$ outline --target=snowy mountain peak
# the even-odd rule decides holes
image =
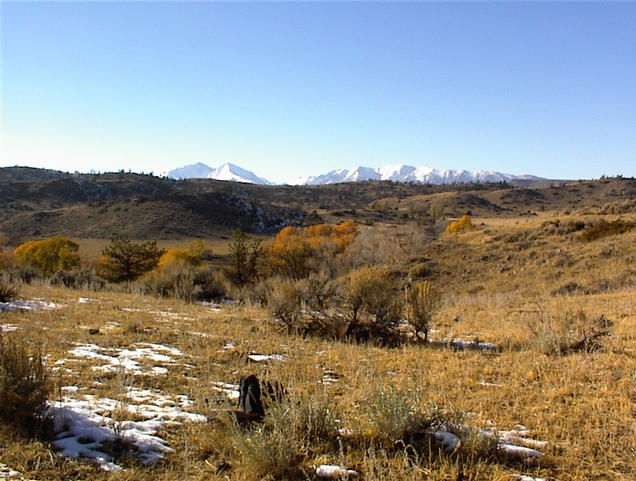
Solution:
[[[226,163],[215,169],[213,169],[206,177],[212,179],[230,181],[269,185],[271,183],[265,179],[257,176],[252,172],[231,163]]]
[[[518,179],[538,179],[538,177],[523,175],[518,176],[491,171],[478,171],[472,172],[462,169],[454,170],[448,169],[440,170],[425,166],[416,167],[400,164],[395,165],[387,165],[377,168],[358,166],[351,170],[343,169],[338,169],[325,174],[298,179],[297,184],[329,184],[347,182],[353,182],[369,180],[387,180],[399,182],[412,182],[438,184],[482,182],[503,182]]]
[[[536,180],[540,178],[529,175],[515,175],[483,170],[473,172],[461,169],[437,169],[426,166],[415,167],[402,164],[393,164],[375,168],[360,166],[351,169],[336,169],[324,174],[316,176],[304,176],[291,181],[290,185],[310,185],[329,184],[375,180],[440,184],[482,182],[505,182],[513,180]],[[202,178],[258,184],[272,185],[272,182],[257,176],[252,172],[231,163],[226,163],[215,169],[201,163],[197,163],[172,170],[162,175],[176,179],[195,178]]]
[[[257,176],[252,172],[230,163],[226,163],[215,169],[210,167],[205,164],[199,163],[188,165],[160,174],[162,176],[178,179],[197,178],[209,178],[219,180],[232,181],[259,184],[271,184],[271,182]]]
[[[160,176],[172,178],[176,179],[199,178],[206,178],[210,173],[213,169],[208,166],[204,164],[199,162],[199,163],[187,165],[186,166],[169,171],[161,173]]]

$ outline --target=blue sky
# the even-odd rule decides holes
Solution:
[[[27,165],[71,171],[105,170],[162,171],[201,161],[213,167],[230,161],[271,180],[281,181],[343,167],[397,164],[532,174],[552,178],[594,178],[604,175],[636,176],[636,3],[310,3],[25,2],[0,2],[1,48],[2,141],[0,166]]]

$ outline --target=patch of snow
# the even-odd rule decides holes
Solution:
[[[223,393],[227,395],[229,399],[233,400],[237,400],[239,398],[240,394],[239,388],[238,384],[231,384],[219,381],[213,381],[211,386],[213,390]]]
[[[20,473],[16,471],[1,463],[0,464],[0,479],[20,481],[23,480],[23,479]]]
[[[219,304],[204,301],[200,301],[196,303],[202,306],[207,307],[216,312],[220,312],[222,309],[217,305]]]
[[[492,387],[503,387],[503,385],[502,384],[492,383],[484,381],[480,381],[479,384],[483,386]]]
[[[18,327],[13,325],[0,325],[0,332],[12,332],[18,330]]]
[[[94,344],[80,344],[68,353],[74,356],[87,358],[102,361],[106,363],[98,366],[92,366],[92,370],[104,372],[117,372],[121,370],[129,372],[138,375],[162,375],[168,372],[167,368],[160,366],[154,366],[148,371],[144,371],[138,361],[147,360],[168,365],[176,365],[174,358],[164,353],[169,353],[175,356],[181,356],[182,352],[178,349],[158,344],[144,343],[138,343],[131,346],[134,349],[109,349],[98,346]],[[163,354],[156,351],[163,351]]]
[[[542,441],[529,438],[530,432],[524,425],[516,425],[515,429],[506,431],[496,431],[493,427],[480,431],[486,436],[497,440],[498,444],[497,448],[500,453],[508,457],[516,460],[520,460],[526,463],[531,463],[535,461],[544,454],[537,449],[543,449],[548,445],[548,441]],[[488,422],[489,426],[493,426],[493,422]]]
[[[10,311],[15,311],[22,310],[26,311],[45,310],[51,310],[61,307],[57,304],[40,300],[13,300],[15,301],[0,302],[0,310],[5,312]]]
[[[56,437],[53,445],[60,450],[60,455],[75,458],[81,457],[91,459],[103,469],[109,471],[122,470],[107,454],[101,451],[105,442],[122,442],[131,446],[134,450],[133,454],[139,458],[143,464],[149,464],[162,458],[165,453],[172,451],[164,439],[155,434],[169,425],[183,422],[204,422],[208,419],[200,414],[183,411],[182,408],[191,406],[192,403],[186,395],[179,395],[173,398],[168,397],[156,391],[129,388],[127,394],[127,403],[107,398],[97,398],[91,395],[86,395],[80,400],[65,398],[61,401],[49,403],[46,414],[53,418]],[[110,416],[118,409],[122,409],[144,420],[141,421],[117,421]]]
[[[340,478],[345,478],[350,477],[355,478],[359,476],[359,473],[354,470],[349,469],[336,465],[321,465],[316,468],[316,477],[325,479]]]
[[[78,299],[78,303],[88,303],[97,302],[100,300],[92,298],[87,298],[81,297]]]
[[[444,449],[448,453],[453,453],[460,448],[462,444],[460,438],[456,435],[452,433],[445,431],[441,430],[437,430],[430,434]]]
[[[174,320],[190,320],[190,321],[194,320],[193,318],[176,313],[165,311],[145,309],[126,307],[120,309],[127,312],[137,312],[150,314]]]
[[[250,354],[247,358],[251,361],[266,364],[271,360],[282,361],[282,362],[286,361],[285,357],[280,354],[272,354],[268,355],[258,354]]]

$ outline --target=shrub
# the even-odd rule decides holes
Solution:
[[[280,274],[296,279],[307,277],[313,271],[317,271],[321,265],[325,264],[330,271],[334,270],[333,262],[335,258],[343,253],[347,246],[353,243],[358,233],[356,224],[352,222],[345,222],[338,225],[322,224],[305,227],[285,227],[277,235],[269,251],[268,261],[272,270]]]
[[[384,267],[369,266],[352,271],[345,279],[342,285],[344,304],[348,311],[349,323],[346,334],[360,340],[374,338],[388,340],[393,335],[393,330],[399,317],[399,307],[395,297],[394,284],[389,271]]]
[[[447,227],[446,230],[451,233],[456,233],[474,229],[476,227],[472,223],[470,215],[463,215],[459,220],[451,222]]]
[[[426,447],[429,441],[428,434],[433,430],[440,428],[450,429],[461,424],[462,418],[461,414],[457,412],[447,412],[435,405],[425,406],[418,393],[398,389],[391,386],[386,386],[374,391],[366,404],[367,415],[371,425],[371,432],[385,447],[392,449],[398,444],[422,448]]]
[[[4,279],[0,278],[0,302],[6,302],[14,300],[18,297],[18,292],[16,288],[5,281]]]
[[[153,272],[145,277],[140,281],[145,293],[167,298],[177,298],[187,302],[220,300],[227,294],[227,284],[225,279],[219,271],[195,268],[191,266],[179,267],[174,265]]]
[[[36,419],[42,411],[51,391],[47,371],[44,365],[42,354],[39,350],[30,354],[23,343],[15,336],[0,336],[0,418],[2,422],[19,426],[25,426]]]
[[[0,269],[6,269],[12,266],[13,262],[13,258],[8,255],[0,251]]]
[[[3,271],[3,277],[5,282],[12,283],[20,283],[29,284],[38,277],[37,272],[30,268],[18,266],[14,266],[10,268]]]
[[[580,235],[580,239],[586,241],[592,241],[607,236],[621,234],[630,231],[636,226],[636,222],[625,221],[620,219],[610,222],[603,219],[601,221],[585,229]]]
[[[248,479],[306,479],[309,475],[309,468],[304,464],[314,454],[334,451],[338,434],[335,416],[330,406],[332,400],[325,394],[317,393],[298,402],[285,401],[272,405],[267,409],[261,424],[250,429],[243,429],[230,419],[226,419],[220,427],[221,434],[227,436],[223,444],[229,444],[233,457],[239,463],[235,468]]]
[[[268,309],[275,319],[281,321],[285,328],[289,331],[299,327],[297,324],[301,313],[301,301],[300,292],[294,283],[291,281],[278,278],[272,282],[270,291],[267,296],[267,303]]]
[[[430,324],[432,317],[439,307],[441,296],[438,290],[433,287],[431,283],[427,281],[414,283],[410,288],[407,288],[405,310],[406,318],[415,329],[417,333],[422,332],[424,335],[424,341],[428,341],[428,333]]]
[[[79,248],[78,244],[64,237],[53,237],[49,239],[37,241],[30,241],[22,244],[17,247],[14,252],[14,256],[19,263],[25,266],[31,267],[36,270],[45,275],[49,275],[59,270],[67,270],[77,268],[80,262],[80,258],[77,252]]]
[[[163,253],[159,259],[158,267],[162,268],[174,265],[179,266],[197,266],[201,264],[201,258],[206,254],[205,244],[200,239],[194,239],[185,249],[177,248],[169,249]]]
[[[530,325],[533,335],[532,341],[539,351],[549,355],[565,355],[575,352],[586,352],[590,353],[602,350],[602,339],[611,335],[610,329],[614,323],[603,316],[591,320],[582,310],[577,313],[567,313],[561,317],[555,317],[542,314],[537,325]]]
[[[50,279],[52,285],[60,286],[73,289],[86,289],[99,290],[104,287],[104,281],[96,275],[93,268],[89,266],[89,268],[80,269],[68,271],[69,270],[61,270],[56,272]]]
[[[157,266],[160,258],[165,251],[157,248],[156,241],[149,241],[142,243],[135,243],[120,236],[115,236],[111,241],[110,245],[103,250],[102,257],[97,267],[98,274],[105,279],[114,282],[131,281],[152,270]]]
[[[229,252],[231,260],[231,268],[229,272],[230,277],[238,286],[242,286],[255,280],[258,275],[258,265],[263,255],[263,249],[260,240],[251,238],[245,233],[239,230],[234,230],[232,240],[229,246]]]

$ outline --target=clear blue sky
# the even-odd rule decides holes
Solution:
[[[307,174],[318,174],[335,168],[405,163],[409,165],[525,173],[554,178],[593,178],[606,175],[636,176],[636,3],[286,3],[42,2],[0,2],[1,25],[2,166],[19,164],[73,171],[128,169],[156,173],[199,161],[214,167],[230,161],[276,182]]]

